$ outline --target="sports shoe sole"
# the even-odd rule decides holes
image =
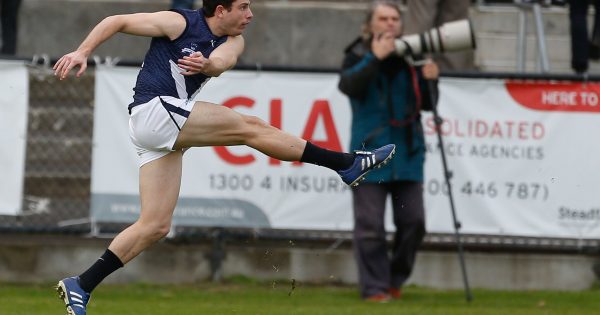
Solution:
[[[351,182],[349,186],[354,187],[358,186],[359,185],[361,181],[363,181],[365,176],[373,169],[372,169],[368,171],[359,176],[359,177],[352,182]],[[394,147],[389,155],[379,164],[374,168],[380,168],[388,163],[388,161],[392,158],[395,153],[395,147]]]
[[[59,299],[63,300],[66,306],[67,314],[68,315],[76,315],[74,311],[72,310],[71,306],[68,306],[69,303],[68,298],[66,294],[66,289],[63,282],[59,281],[57,285],[55,286],[55,290],[57,291]]]

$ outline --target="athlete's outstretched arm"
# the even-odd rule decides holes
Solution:
[[[65,78],[73,68],[79,66],[80,68],[76,75],[78,77],[87,69],[87,58],[98,46],[118,32],[135,35],[151,37],[169,37],[171,40],[177,38],[184,30],[186,26],[185,18],[181,14],[170,11],[161,11],[153,13],[141,13],[109,16],[96,25],[77,50],[61,57],[54,66],[55,73],[61,80]]]
[[[178,60],[179,67],[185,70],[182,74],[185,75],[192,75],[202,73],[209,76],[216,77],[235,66],[238,58],[244,50],[244,38],[240,35],[236,36],[229,36],[226,42],[215,49],[207,58],[199,52],[192,53],[190,56],[184,56],[183,59]]]

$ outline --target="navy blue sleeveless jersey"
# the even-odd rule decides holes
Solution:
[[[184,32],[176,39],[172,41],[167,37],[153,37],[150,47],[145,57],[134,88],[134,101],[129,105],[129,109],[137,105],[145,103],[157,96],[170,96],[185,99],[192,99],[205,83],[210,77],[203,74],[198,74],[190,76],[183,76],[180,72],[184,71],[177,66],[177,60],[183,57],[199,51],[204,57],[208,58],[214,49],[226,41],[227,36],[216,36],[210,31],[202,10],[187,10],[172,10],[183,15],[187,22]]]

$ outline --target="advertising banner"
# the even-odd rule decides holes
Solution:
[[[596,238],[600,236],[600,203],[594,194],[600,182],[595,175],[595,162],[600,156],[600,146],[589,140],[599,127],[596,111],[600,89],[597,84],[542,82],[520,82],[484,79],[447,79],[440,81],[440,113],[444,120],[441,128],[449,165],[454,175],[452,179],[455,202],[463,233],[556,237]],[[192,148],[185,153],[180,197],[174,216],[174,224],[179,225],[331,230],[352,230],[351,193],[333,171],[312,165],[275,161],[247,146]],[[230,107],[242,113],[259,117],[270,124],[332,150],[348,150],[351,114],[348,99],[337,90],[338,74],[231,71],[211,80],[196,98]],[[96,76],[96,98],[92,176],[92,219],[97,221],[134,222],[139,212],[137,155],[129,139],[127,110],[138,69],[100,67]],[[448,199],[432,114],[424,113],[423,121],[427,145],[425,192],[428,232],[453,232]],[[393,229],[388,211],[387,228]]]
[[[272,159],[257,151],[244,146],[192,148],[185,153],[180,197],[174,217],[174,223],[180,225],[258,227],[301,229],[324,229],[347,230],[352,228],[352,213],[349,190],[336,173],[324,168],[306,164],[282,162]],[[314,74],[231,71],[207,83],[197,98],[230,107],[242,113],[255,116],[294,135],[309,139],[316,144],[335,150],[346,150],[349,140],[350,109],[344,96],[337,91],[337,80],[334,74]],[[107,221],[134,221],[139,210],[137,156],[129,140],[127,106],[130,102],[137,69],[119,68],[113,69],[99,68],[96,77],[96,97],[92,183],[92,215],[94,220]]]
[[[23,61],[11,61],[1,60],[0,65],[0,108],[0,125],[2,129],[0,133],[0,173],[2,177],[0,181],[0,215],[15,215],[21,211],[25,160],[28,108],[28,71]]]
[[[441,84],[440,114],[444,119],[441,129],[450,166],[454,175],[452,182],[457,211],[465,233],[580,238],[598,238],[600,234],[600,198],[598,198],[600,145],[594,135],[600,132],[599,99],[600,87],[598,83],[515,81],[480,79],[446,79]],[[428,227],[430,231],[448,231],[448,224],[451,220],[447,196],[442,183],[444,179],[432,119],[430,115],[423,120],[428,144],[426,179]]]

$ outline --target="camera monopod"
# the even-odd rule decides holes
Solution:
[[[453,173],[448,169],[447,158],[446,160],[445,149],[441,129],[443,120],[439,115],[437,103],[438,103],[438,92],[435,81],[429,80],[427,81],[431,99],[432,107],[432,111],[436,132],[442,163],[445,182],[448,190],[448,194],[452,217],[453,220],[454,232],[462,274],[463,282],[465,290],[466,299],[469,303],[473,298],[469,285],[464,256],[464,252],[460,232],[461,224],[457,218],[452,191],[451,180]]]
[[[472,23],[467,19],[446,23],[439,27],[434,28],[421,34],[407,35],[395,40],[396,54],[400,56],[405,56],[413,65],[417,65],[412,59],[413,55],[418,55],[430,53],[442,53],[450,51],[458,51],[468,49],[474,49],[476,45]],[[443,120],[439,115],[437,105],[439,96],[436,82],[428,79],[428,86],[430,94],[432,106],[432,110],[440,153],[442,161],[445,183],[448,189],[448,194],[452,216],[455,236],[465,291],[466,299],[469,303],[473,298],[470,289],[465,265],[463,245],[460,232],[461,224],[457,219],[452,190],[451,181],[452,173],[448,168],[441,128]]]

